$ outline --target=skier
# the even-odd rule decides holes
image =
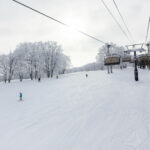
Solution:
[[[21,101],[23,96],[22,92],[19,93],[20,101]]]
[[[41,81],[41,77],[39,77],[38,80],[39,83]]]
[[[88,74],[86,74],[86,79],[88,76]]]

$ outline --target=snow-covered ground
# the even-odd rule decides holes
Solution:
[[[89,77],[85,79],[85,73],[75,73],[62,76],[58,79],[45,79],[40,82],[27,80],[22,82],[15,81],[9,84],[0,83],[0,150],[149,150],[150,148],[150,71],[139,70],[139,82],[134,82],[133,67],[125,70],[115,70],[115,74],[109,75],[104,71],[88,72]],[[18,101],[20,91],[23,91],[23,102]]]

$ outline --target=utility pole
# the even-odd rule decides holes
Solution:
[[[134,75],[135,81],[139,81],[138,75],[137,62],[137,56],[136,52],[138,51],[141,52],[146,51],[142,48],[138,48],[136,49],[134,48],[135,46],[136,45],[143,45],[141,44],[134,44],[134,45],[128,45],[126,46],[128,50],[125,52],[130,52],[128,53],[133,52],[134,54]],[[133,47],[134,49],[130,49],[129,51],[128,47],[129,47],[132,46]]]
[[[107,56],[110,56],[110,49],[111,45],[107,44]],[[112,74],[112,67],[110,68],[111,70],[110,72],[109,68],[110,66],[108,64],[107,69],[108,74],[111,72]]]
[[[147,43],[146,45],[148,50],[148,54],[150,54],[150,43]]]
[[[135,68],[134,69],[135,81],[136,81],[140,80],[138,79],[138,75],[137,62],[136,51],[134,51],[134,58]]]
[[[112,74],[113,72],[112,68],[113,70],[112,66],[113,68],[113,66],[111,64],[110,69]]]

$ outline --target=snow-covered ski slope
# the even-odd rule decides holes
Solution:
[[[15,81],[9,84],[0,83],[0,150],[150,150],[150,71],[139,70],[139,82],[134,82],[133,67],[125,70],[115,70],[115,74],[109,75],[104,71],[88,72],[89,77],[85,79],[85,72],[69,74],[62,76],[58,79],[45,79],[40,82],[27,80],[22,83]],[[20,91],[23,91],[23,102],[18,101]]]

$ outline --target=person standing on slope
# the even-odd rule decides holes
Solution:
[[[19,94],[20,100],[21,102],[22,100],[23,95],[21,91]]]

